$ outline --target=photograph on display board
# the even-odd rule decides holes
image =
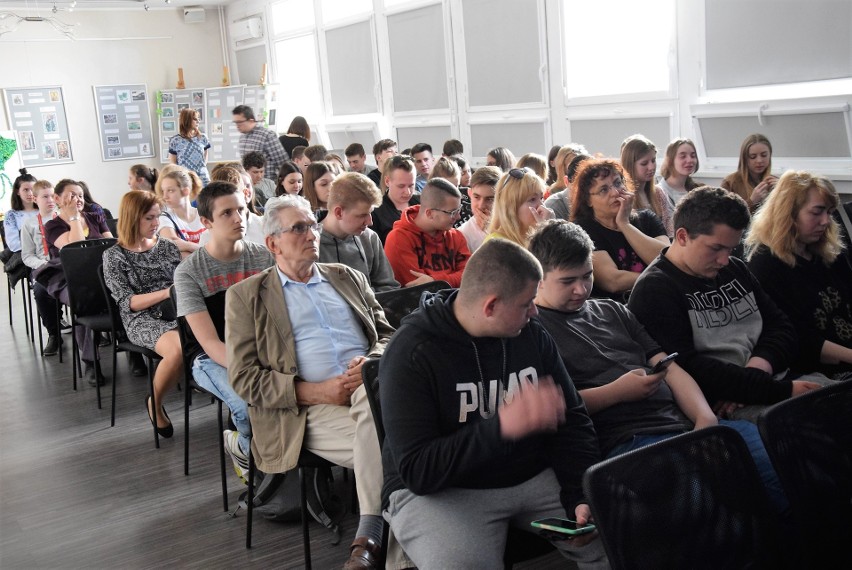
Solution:
[[[12,97],[12,105],[19,106],[24,105],[24,98],[22,94],[13,94]]]
[[[175,131],[175,121],[164,121],[162,125],[164,126],[162,127],[164,131]]]
[[[177,109],[178,113],[183,109],[188,108],[191,106],[187,103],[178,103],[177,105]]]
[[[54,146],[52,142],[44,142],[42,146],[42,152],[43,158],[48,159],[55,159],[56,157],[55,150]]]
[[[106,124],[117,124],[118,120],[117,114],[104,114],[103,117],[103,123]]]
[[[57,102],[61,101],[60,91],[56,90],[51,90],[49,93],[49,98],[51,102]]]
[[[70,159],[70,149],[67,140],[57,140],[56,143],[56,149],[57,155],[59,159]]]
[[[109,148],[108,151],[108,157],[111,158],[117,158],[122,156],[122,149],[120,148]]]
[[[116,90],[116,99],[118,103],[128,103],[131,101],[130,90]]]
[[[161,102],[164,103],[173,103],[174,101],[174,94],[170,93],[162,93],[161,96]]]
[[[134,101],[140,102],[141,101],[145,101],[146,99],[146,94],[144,90],[133,90],[131,93],[131,100]]]
[[[32,151],[36,149],[36,145],[33,131],[20,131],[19,134],[20,148],[21,146],[22,151]]]
[[[193,92],[192,93],[192,104],[195,105],[199,105],[203,104],[204,100],[203,98],[204,96],[204,92],[202,91],[195,91]]]
[[[147,143],[144,143],[140,144],[139,149],[140,154],[145,155],[150,154],[150,145]]]
[[[170,107],[164,107],[161,109],[162,113],[162,117],[167,118],[176,116],[174,114],[174,108]]]
[[[42,113],[42,120],[44,128],[44,133],[55,133],[58,127],[57,122],[57,116],[55,112],[51,112],[47,113]]]
[[[142,125],[141,121],[135,120],[131,121],[127,121],[127,130],[130,131],[141,131],[142,129]]]
[[[223,134],[223,124],[219,123],[216,123],[211,126],[212,127],[211,132],[213,134]]]
[[[202,107],[198,107],[194,109],[197,113],[199,122],[203,122],[204,120],[204,111]]]
[[[116,135],[110,135],[106,137],[106,141],[107,145],[119,145],[120,143],[120,137]]]

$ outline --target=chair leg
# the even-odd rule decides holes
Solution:
[[[76,328],[77,326],[72,315],[72,325],[71,329],[72,345],[72,352],[71,356],[72,360],[72,371],[73,389],[77,391],[77,376],[78,366],[82,377],[82,370],[76,338]]]
[[[151,397],[151,409],[152,407],[154,421],[152,423],[155,442],[155,448],[159,449],[160,446],[159,441],[159,435],[157,430],[156,413],[159,404],[156,399],[153,380],[154,378],[154,374],[153,359],[149,357],[147,359],[149,383],[149,389]]]
[[[13,312],[12,289],[10,280],[7,275],[7,291],[9,311],[9,321],[10,327],[13,326]]]
[[[42,326],[42,320],[40,311],[38,310],[38,306],[36,306],[35,325],[38,331],[39,344],[40,350],[39,354],[43,355],[44,348]],[[31,286],[28,282],[28,286],[32,287]],[[61,350],[61,343],[60,345],[60,352]],[[56,332],[61,332],[60,330]],[[61,334],[60,337],[61,340]]]
[[[97,333],[92,329],[92,344],[94,353],[93,356],[94,360],[93,365],[95,373],[95,382],[97,398],[98,409],[102,409],[101,393],[100,386],[100,378],[102,374],[100,367],[99,350],[98,348]]]
[[[219,443],[220,467],[224,511],[228,512],[228,492],[226,474],[226,463],[224,445],[224,424],[222,416],[222,410],[223,402],[217,398]],[[187,385],[187,393],[192,391]]]
[[[184,421],[185,419],[184,428],[184,472],[185,476],[189,476],[189,410],[191,403],[190,394],[192,390],[188,388],[184,394]],[[189,379],[187,379],[187,383],[189,386]],[[225,510],[227,511],[227,506]]]
[[[61,340],[62,330],[61,322],[62,316],[62,306],[59,300],[55,300],[56,310],[57,333],[60,338],[60,347],[58,353],[58,359],[60,364],[63,363],[63,344]],[[72,332],[73,334],[73,327]],[[76,383],[75,388],[76,390]]]
[[[35,340],[35,332],[33,322],[32,299],[29,278],[23,279],[22,292],[24,299],[26,321],[25,324],[28,328],[28,336],[33,344]]]
[[[307,506],[306,487],[306,483],[303,466],[299,466],[298,471],[300,486],[301,515],[302,519],[302,524],[303,546],[305,566],[306,570],[311,570],[310,537],[309,539],[308,517],[309,515]]]
[[[112,386],[111,409],[111,427],[115,427],[116,394],[116,387],[118,375],[117,374],[117,340],[115,334],[113,334],[112,351]]]
[[[249,465],[247,501],[246,541],[246,548],[251,549],[252,533],[253,510],[254,490],[254,482],[256,469],[253,455],[249,449]]]

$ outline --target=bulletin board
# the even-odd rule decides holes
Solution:
[[[19,170],[23,167],[21,156],[18,133],[14,131],[0,131],[0,212],[7,212],[11,207],[11,196],[13,192],[13,180],[19,176]]]
[[[175,89],[161,91],[157,93],[157,112],[160,137],[158,143],[161,162],[164,164],[169,162],[168,152],[170,138],[179,135],[179,119],[180,111],[185,108],[194,108],[199,116],[199,130],[210,138],[205,126],[207,117],[206,108],[206,97],[204,88],[195,88],[179,90]]]
[[[48,86],[45,87],[4,88],[4,97],[8,123],[11,129],[17,131],[17,144],[24,167],[46,166],[74,162],[66,114],[64,93],[60,86]]]
[[[239,146],[240,133],[232,120],[232,111],[234,107],[244,103],[245,85],[233,86],[206,89],[207,121],[209,129],[206,134],[212,146],[208,155],[208,162],[240,161]]]
[[[111,161],[154,157],[154,142],[146,84],[125,84],[117,85],[93,86],[103,161]]]
[[[267,85],[263,86],[246,86],[244,90],[244,98],[243,103],[252,108],[259,123],[272,130],[277,131],[277,85]]]

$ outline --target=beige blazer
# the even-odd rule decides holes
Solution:
[[[296,467],[304,436],[306,421],[306,410],[297,404],[295,390],[296,377],[298,373],[294,338],[279,275],[274,267],[230,287],[226,295],[226,345],[228,360],[229,380],[236,393],[248,403],[253,436],[252,449],[259,469],[268,473],[281,473]],[[350,305],[359,319],[370,346],[367,357],[380,356],[394,330],[388,322],[364,275],[344,265],[317,263],[319,272]]]

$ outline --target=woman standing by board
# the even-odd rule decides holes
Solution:
[[[184,167],[195,172],[205,186],[211,181],[207,167],[208,150],[212,148],[206,136],[198,129],[199,119],[196,109],[186,108],[181,110],[179,117],[179,134],[171,138],[169,142],[169,158],[170,162]]]

